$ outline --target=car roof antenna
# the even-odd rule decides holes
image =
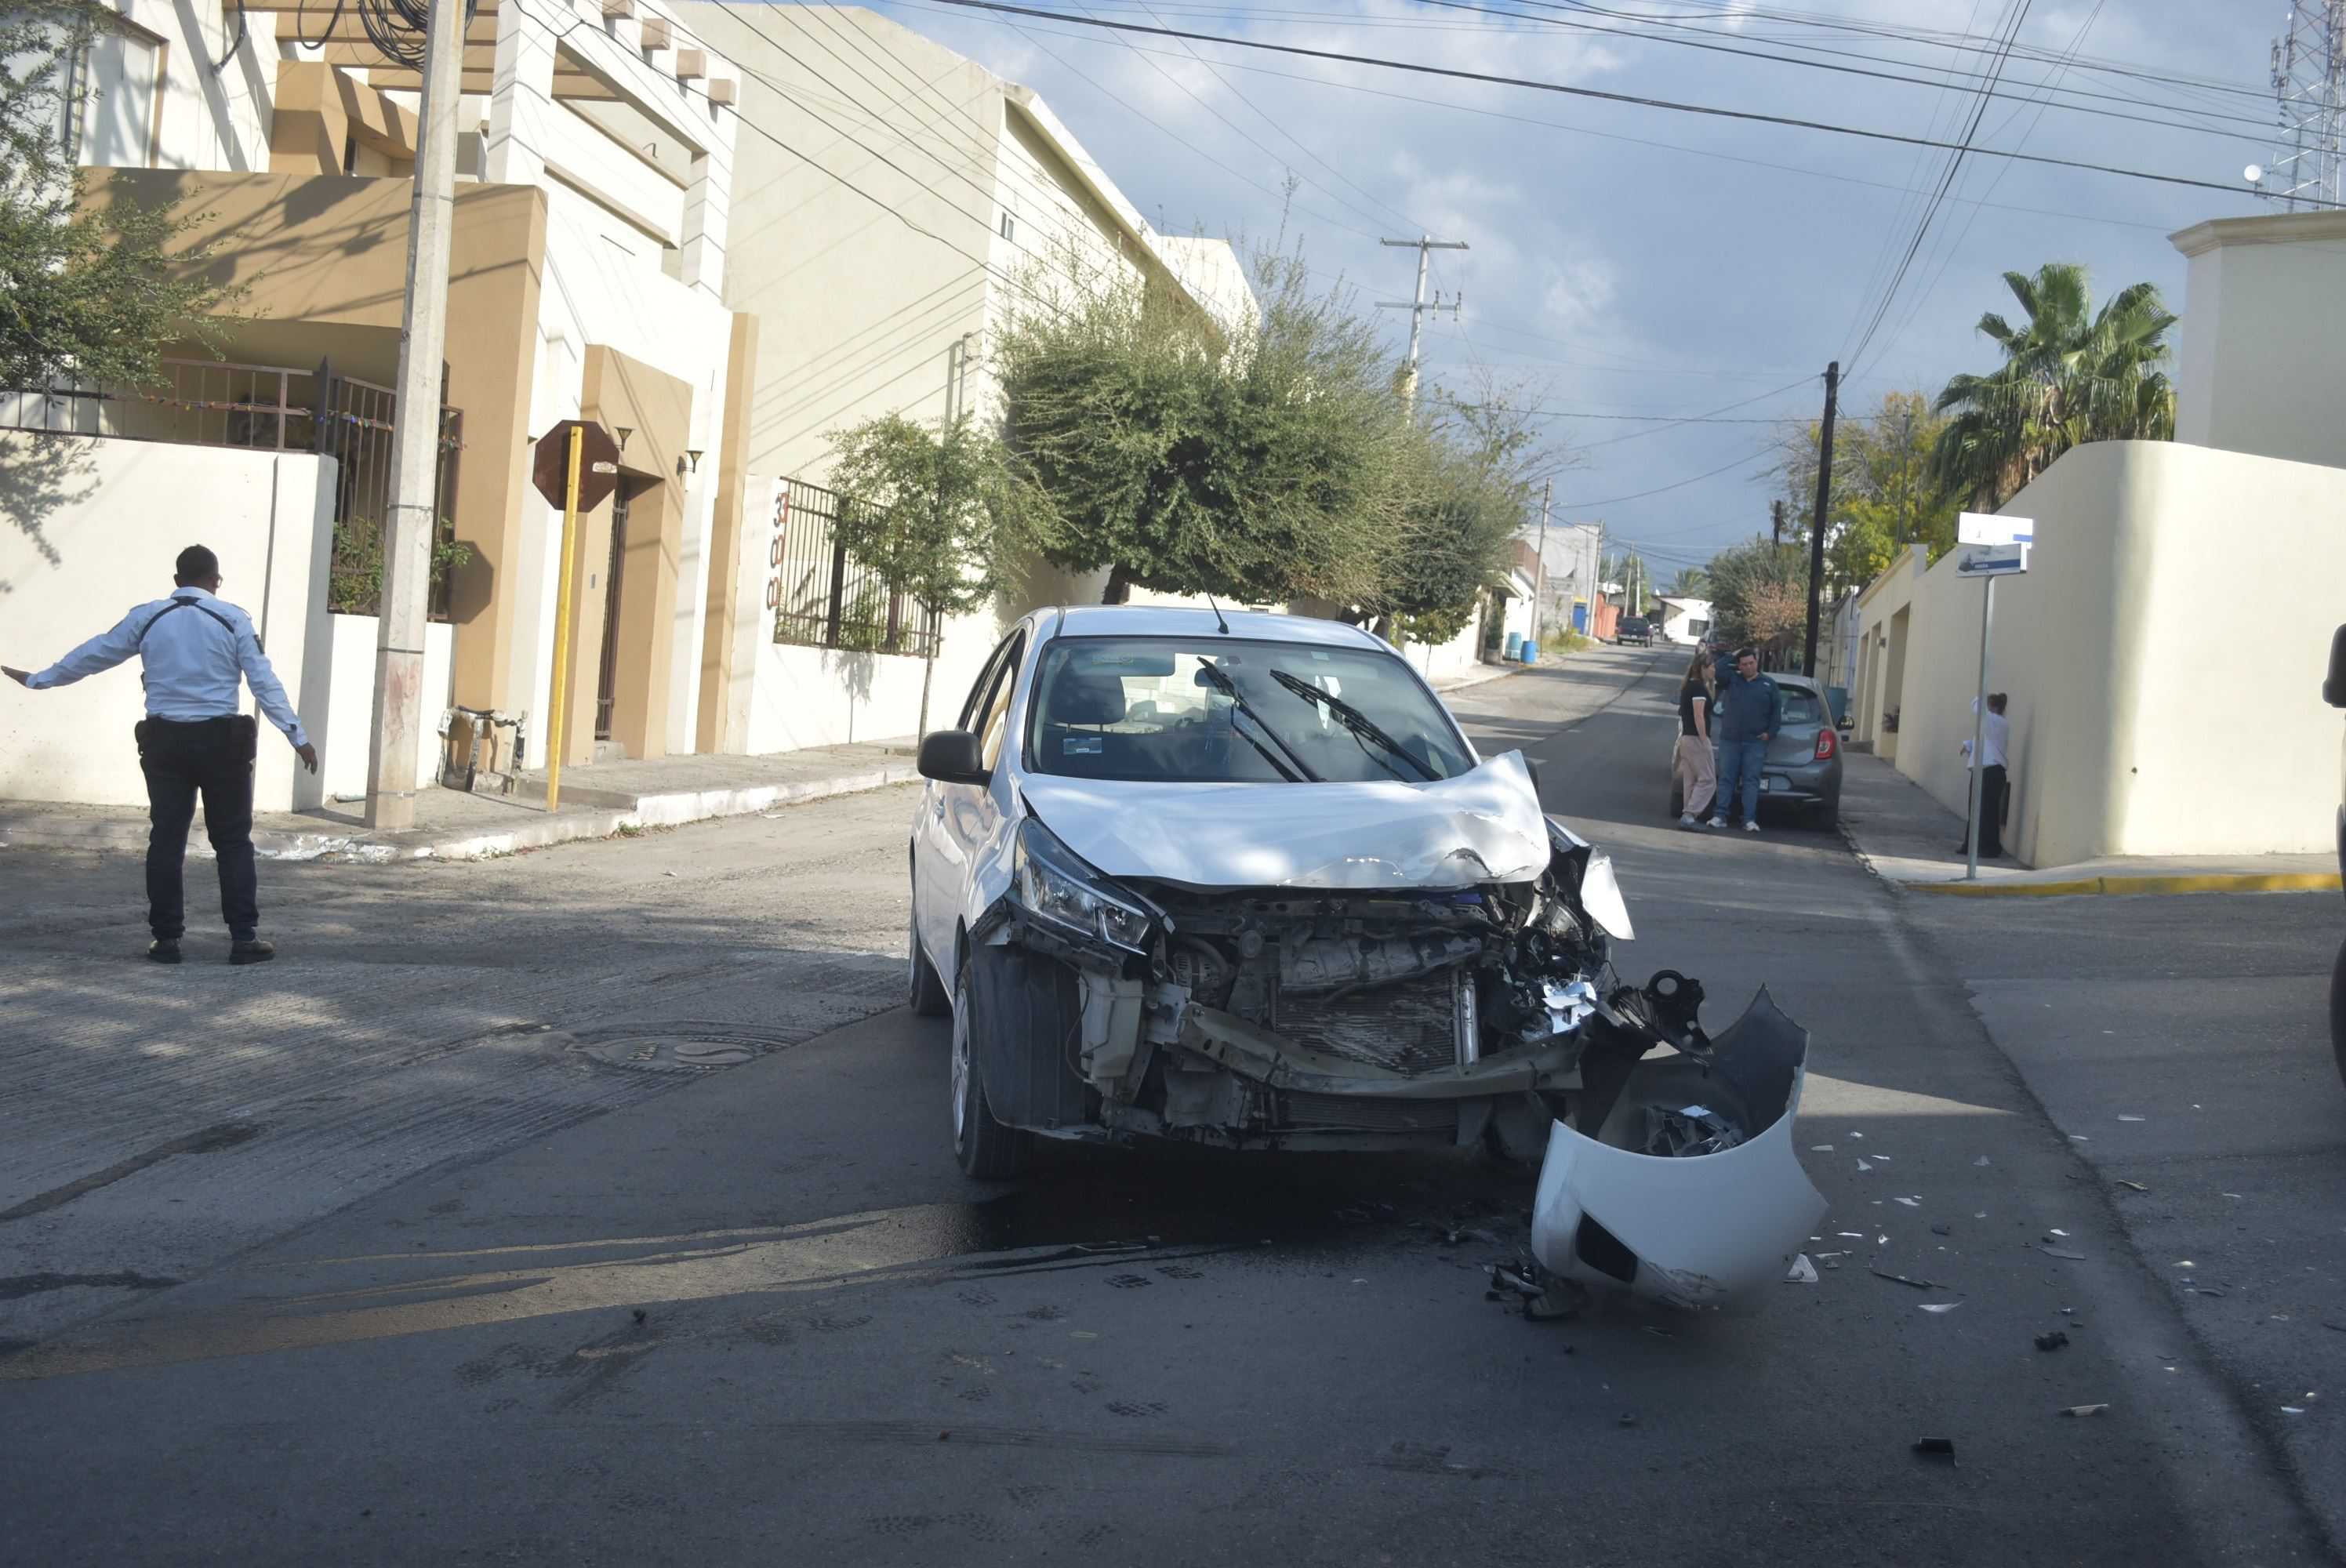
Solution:
[[[1230,630],[1213,596],[1209,591],[1206,595],[1209,605],[1217,617],[1219,632],[1222,635],[1229,635]]]

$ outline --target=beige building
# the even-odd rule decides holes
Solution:
[[[1252,321],[1255,304],[1241,264],[1224,240],[1160,235],[1038,95],[865,8],[816,5],[742,7],[696,3],[678,5],[681,22],[740,66],[741,118],[725,303],[759,320],[760,332],[744,450],[755,535],[748,584],[776,634],[739,649],[748,669],[746,750],[760,751],[910,733],[919,721],[924,628],[915,607],[881,594],[829,541],[831,433],[887,413],[933,423],[959,409],[983,419],[999,412],[987,345],[1011,314],[1077,289],[1134,288],[1189,307],[1229,327]],[[1037,565],[994,611],[938,627],[933,708],[952,712],[1005,624],[1038,603],[1099,600],[1105,575],[1075,578]]]
[[[655,6],[625,0],[545,7],[484,0],[467,28],[445,362],[441,491],[451,568],[435,589],[426,654],[428,720],[454,706],[500,712],[491,766],[541,762],[552,708],[561,516],[527,484],[531,438],[566,417],[595,418],[625,433],[620,494],[583,518],[566,709],[570,760],[741,746],[741,714],[727,709],[740,573],[743,448],[756,325],[722,300],[735,133],[733,68]],[[93,89],[76,136],[94,205],[177,197],[216,249],[209,274],[241,290],[217,357],[192,344],[175,351],[159,389],[51,388],[0,398],[0,424],[56,435],[323,456],[335,473],[315,556],[329,563],[321,684],[295,693],[320,739],[328,794],[356,793],[366,773],[374,640],[371,539],[387,504],[415,131],[416,76],[377,51],[352,9],[311,0],[245,0],[229,47],[170,0],[126,0],[121,30],[79,67]],[[9,558],[0,575],[36,586],[57,564]],[[232,562],[238,520],[207,515],[205,529]],[[72,698],[45,707],[45,721],[70,722]],[[23,782],[0,773],[0,793],[26,793]],[[92,473],[121,466],[92,449]]]
[[[2001,510],[2035,523],[2029,572],[1997,583],[1988,686],[2010,693],[2012,800],[2006,841],[2025,862],[2044,867],[2123,855],[2229,855],[2320,851],[2334,845],[2337,724],[2319,694],[2346,575],[2346,445],[2334,419],[2346,320],[2298,304],[2346,285],[2346,249],[2335,214],[2279,215],[2203,224],[2174,237],[2192,262],[2178,355],[2178,441],[2101,443],[2071,450]],[[1972,733],[1984,584],[1960,578],[1954,555],[1925,569],[1920,555],[1902,559],[1862,595],[1857,734],[1953,810],[1965,809],[1969,778],[1959,748]]]

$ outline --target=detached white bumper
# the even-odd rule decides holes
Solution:
[[[1532,1246],[1535,1258],[1551,1274],[1684,1308],[1750,1311],[1783,1278],[1828,1205],[1799,1164],[1792,1139],[1808,1043],[1807,1033],[1781,1013],[1763,989],[1705,1060],[1679,1055],[1639,1063],[1594,1137],[1555,1124],[1535,1203]],[[1701,1107],[1741,1134],[1744,1140],[1715,1153],[1667,1157],[1644,1153],[1659,1116]]]

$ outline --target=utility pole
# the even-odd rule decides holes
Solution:
[[[1538,647],[1541,634],[1545,587],[1545,582],[1546,566],[1545,547],[1550,514],[1553,482],[1551,478],[1544,482],[1541,522],[1538,541],[1537,565],[1533,600],[1531,625],[1534,646]]]
[[[1772,543],[1780,546],[1782,542],[1786,509],[1784,502],[1780,498],[1771,502],[1771,530]]]
[[[395,467],[385,529],[366,820],[369,828],[400,830],[413,825],[419,748],[423,731],[423,644],[438,517],[445,319],[452,236],[456,130],[461,93],[465,7],[455,0],[433,0],[427,19],[409,234],[394,437]]]
[[[1821,430],[1818,479],[1811,528],[1803,671],[1815,678],[1824,545],[1839,377],[1838,361],[1832,361],[1825,373],[1826,393]]]
[[[1419,253],[1414,299],[1410,301],[1377,301],[1379,308],[1408,309],[1412,311],[1410,341],[1405,371],[1405,397],[1413,423],[1417,411],[1418,369],[1423,317],[1427,310],[1451,309],[1454,318],[1463,301],[1463,294],[1454,297],[1446,308],[1438,295],[1429,307],[1425,295],[1430,253],[1433,249],[1465,250],[1470,248],[1466,241],[1436,241],[1423,235],[1415,239],[1382,239],[1380,244],[1389,247],[1416,248]]]

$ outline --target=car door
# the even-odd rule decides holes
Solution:
[[[928,779],[913,822],[913,891],[915,921],[924,948],[948,988],[952,984],[953,938],[961,890],[960,879],[947,871],[954,847],[943,831],[948,790],[960,788]],[[974,730],[1018,634],[1015,629],[1003,638],[980,668],[955,721],[955,728]]]
[[[968,882],[975,851],[998,823],[1000,812],[994,785],[949,784],[931,779],[928,784],[921,822],[922,835],[916,856],[923,939],[941,976],[951,986],[957,924],[967,903]],[[1026,642],[1027,628],[1022,625],[1004,639],[975,685],[958,726],[979,735],[986,768],[996,768],[1006,735],[1008,717]]]

